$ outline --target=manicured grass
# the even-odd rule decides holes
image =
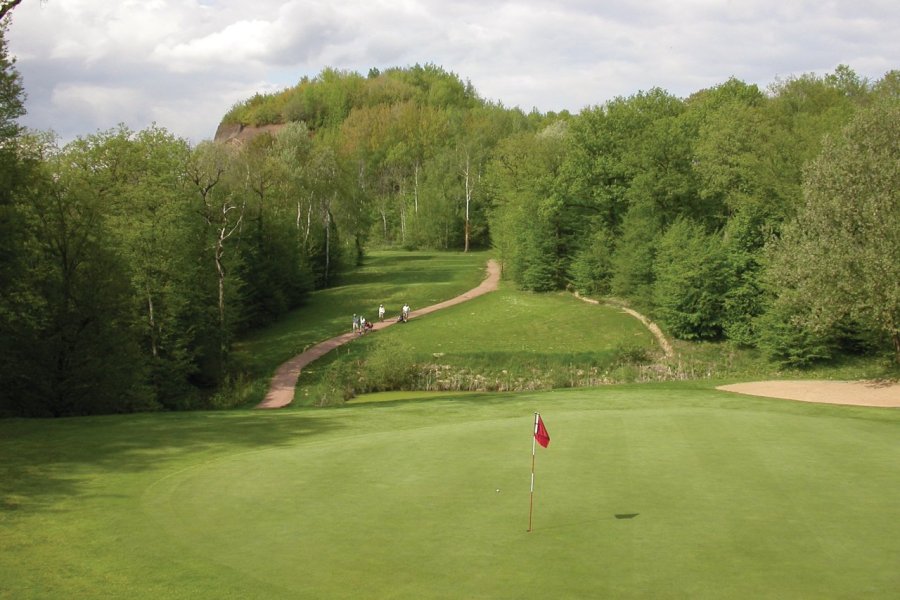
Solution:
[[[567,293],[537,294],[519,291],[503,283],[500,290],[447,309],[414,319],[407,323],[368,335],[308,366],[301,375],[299,399],[308,397],[310,387],[316,385],[331,362],[338,358],[358,363],[367,359],[376,348],[380,347],[389,354],[413,361],[422,368],[431,367],[433,381],[424,381],[423,385],[445,385],[447,390],[483,382],[486,389],[523,389],[579,386],[587,382],[595,385],[610,379],[625,351],[637,349],[649,357],[660,350],[651,333],[637,320],[617,308],[587,304]]]
[[[616,346],[630,342],[652,350],[654,343],[652,336],[640,322],[615,308],[587,304],[566,293],[540,294],[519,291],[505,285],[501,290],[455,307],[412,321],[402,328],[394,328],[383,333],[402,338],[416,349],[426,354],[441,353],[446,361],[459,357],[461,363],[480,355],[505,355],[518,362],[534,356],[557,356],[562,363],[576,359],[580,355],[593,355],[612,351]]]
[[[900,412],[748,398],[717,391],[704,383],[667,383],[522,394],[487,394],[354,404],[335,409],[138,415],[40,421],[0,420],[0,598],[786,598],[893,598],[900,587],[900,463],[897,459]],[[538,448],[533,532],[527,533],[532,412],[539,409],[553,439],[548,450]]]

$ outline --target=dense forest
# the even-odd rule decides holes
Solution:
[[[361,261],[367,248],[494,249],[507,277],[526,290],[572,289],[588,295],[618,298],[650,313],[674,336],[687,340],[721,340],[761,349],[778,364],[802,366],[846,353],[876,353],[900,359],[900,71],[868,82],[843,65],[827,76],[805,75],[777,81],[766,90],[732,79],[680,99],[658,88],[602,102],[577,114],[526,112],[481,99],[471,84],[433,64],[358,74],[328,69],[277,94],[255,96],[229,110],[221,124],[258,133],[228,143],[209,141],[194,146],[157,126],[135,132],[123,126],[90,134],[60,146],[51,132],[24,131],[16,122],[24,110],[24,88],[2,35],[0,52],[0,414],[51,416],[214,406],[236,373],[229,359],[234,339],[302,305],[306,293],[338,282],[343,272]]]

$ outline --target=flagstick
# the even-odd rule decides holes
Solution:
[[[529,520],[527,532],[532,532],[532,526],[533,503],[534,487],[535,456],[535,446],[538,429],[538,421],[539,413],[534,413],[535,417],[534,422],[534,429],[532,439],[532,459],[531,476],[530,497]]]

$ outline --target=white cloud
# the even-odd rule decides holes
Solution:
[[[250,4],[236,0],[50,0],[44,3],[28,0],[15,9],[8,37],[28,94],[26,125],[55,129],[66,139],[124,122],[136,129],[154,122],[195,141],[211,137],[221,116],[233,103],[254,93],[293,84],[303,75],[315,75],[327,66],[358,71],[431,62],[472,81],[481,96],[528,110],[573,110],[657,86],[681,96],[735,77],[764,86],[778,78],[812,71],[824,73],[843,63],[872,79],[898,67],[900,11],[895,1],[868,0],[827,2],[770,0],[750,1],[693,0],[597,2],[593,0],[494,2],[487,0],[346,0],[259,0]]]
[[[121,122],[127,122],[140,119],[142,103],[139,91],[132,88],[83,84],[61,84],[52,91],[51,103],[55,111],[66,112],[81,122],[108,122],[109,127]]]

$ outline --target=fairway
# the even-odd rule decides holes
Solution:
[[[900,587],[897,559],[900,554],[900,465],[896,453],[900,416],[896,410],[825,406],[735,396],[696,384],[650,384],[528,394],[487,394],[353,404],[339,409],[123,416],[38,422],[0,421],[2,459],[0,598],[361,598],[677,598],[891,598]],[[553,440],[548,450],[538,448],[533,532],[527,533],[532,412],[540,410]]]

